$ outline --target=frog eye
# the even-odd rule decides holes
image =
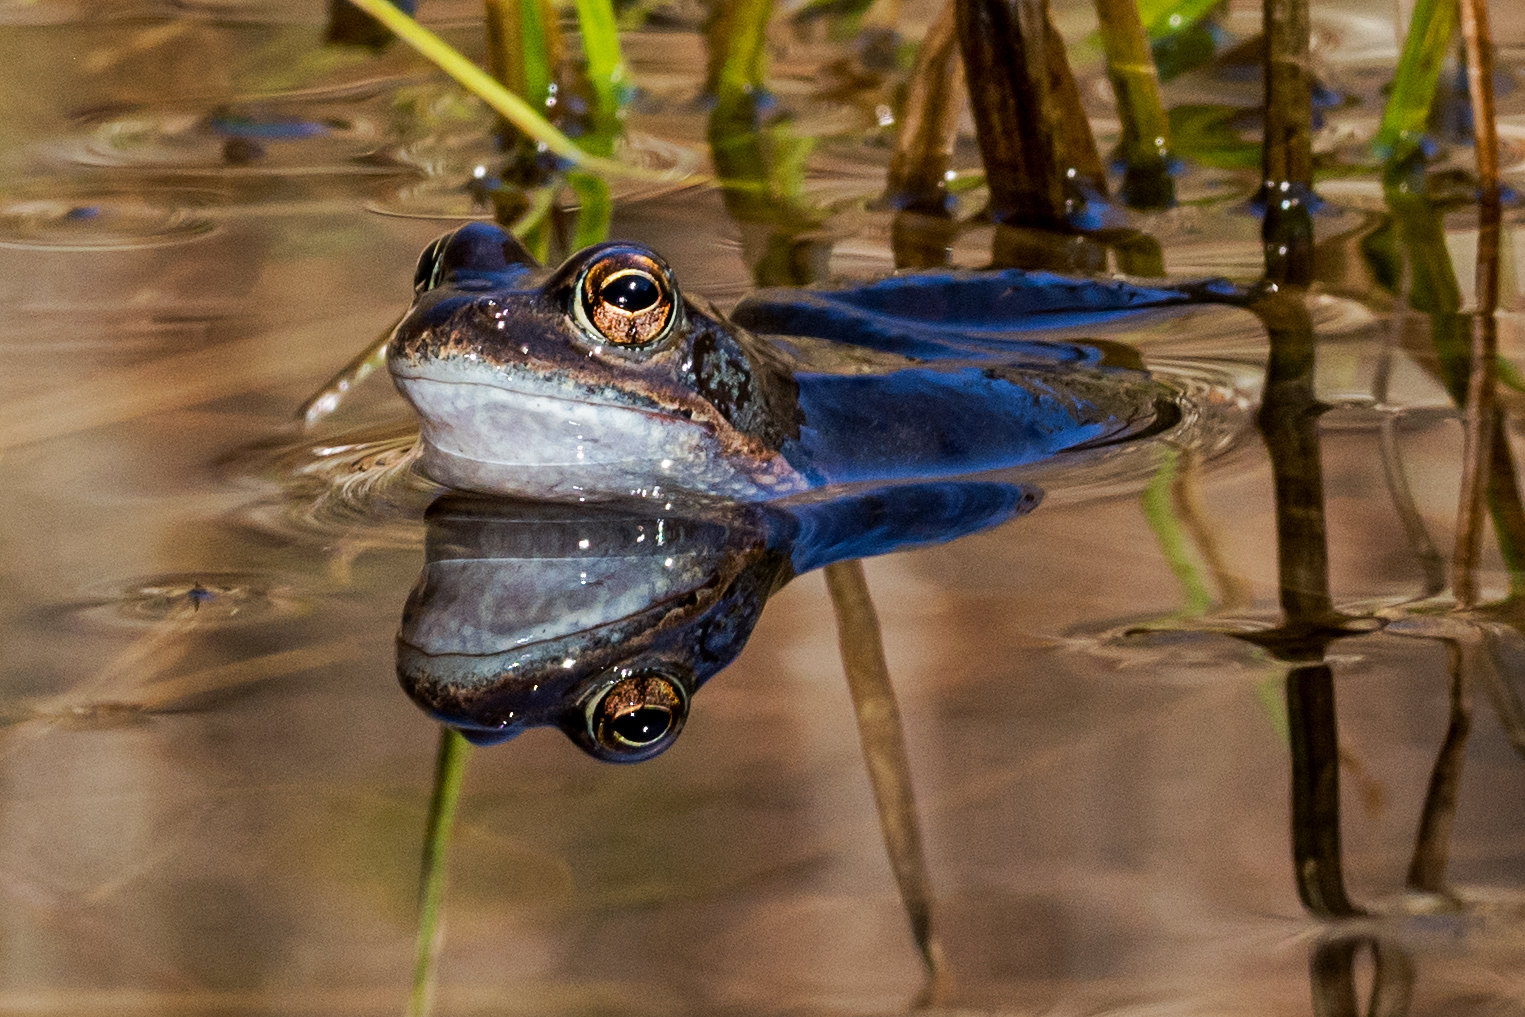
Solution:
[[[621,346],[644,346],[666,336],[675,317],[674,290],[665,267],[654,258],[638,249],[617,246],[589,264],[582,274],[576,288],[575,313],[580,324],[606,341]]]
[[[675,678],[653,671],[633,673],[622,671],[616,681],[589,700],[586,712],[587,730],[594,753],[603,759],[620,762],[633,762],[651,758],[667,748],[676,738],[686,720],[687,702],[682,685]]]

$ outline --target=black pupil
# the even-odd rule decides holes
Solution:
[[[671,723],[671,715],[669,710],[647,706],[622,714],[613,719],[611,726],[616,735],[625,741],[633,744],[644,745],[657,740],[665,734]]]
[[[629,273],[608,282],[600,289],[600,297],[604,302],[611,304],[628,313],[638,313],[656,305],[660,297],[660,291],[654,280],[644,275],[633,273]]]

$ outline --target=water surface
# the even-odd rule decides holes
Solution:
[[[372,379],[316,437],[297,431],[296,407],[403,309],[416,253],[447,226],[422,166],[470,166],[483,120],[432,124],[406,146],[399,117],[441,91],[426,69],[400,52],[369,61],[320,55],[314,11],[202,5],[192,14],[103,23],[61,4],[9,6],[0,49],[12,70],[0,92],[0,265],[7,369],[0,378],[0,610],[7,648],[0,709],[0,1013],[397,1013],[409,985],[418,861],[437,730],[397,689],[393,658],[399,611],[421,564],[426,483],[394,478],[374,491],[341,491],[336,479],[407,448],[408,415],[383,378]],[[1278,624],[1274,506],[1268,457],[1238,404],[1197,475],[1203,517],[1229,568],[1207,620],[1183,619],[1185,595],[1140,504],[1154,458],[1106,474],[1051,474],[1043,507],[988,533],[867,563],[901,702],[956,1006],[977,1012],[1323,1014],[1309,955],[1338,937],[1373,937],[1413,962],[1412,1014],[1513,1013],[1525,991],[1525,770],[1480,687],[1451,843],[1449,877],[1464,908],[1402,895],[1421,805],[1448,717],[1447,649],[1422,627],[1352,635],[1329,650],[1339,708],[1345,865],[1351,896],[1380,917],[1336,925],[1305,914],[1292,879],[1281,686],[1288,666],[1234,635]],[[453,852],[439,993],[441,1014],[900,1013],[917,993],[921,973],[879,836],[823,584],[809,575],[776,595],[737,664],[707,685],[681,743],[659,759],[627,769],[592,762],[553,731],[536,732],[473,756]],[[1422,563],[1404,541],[1378,453],[1385,420],[1435,545],[1451,547],[1462,431],[1425,349],[1428,322],[1377,289],[1351,238],[1382,203],[1369,185],[1330,184],[1324,283],[1314,297],[1322,439],[1333,599],[1354,616],[1396,616],[1425,590]],[[779,94],[804,109],[798,128],[822,133],[809,184],[826,208],[836,272],[888,268],[888,217],[863,208],[886,156],[872,132],[872,101],[809,98],[805,48],[780,61]],[[711,190],[627,196],[614,230],[662,249],[687,287],[729,304],[747,289],[746,240]],[[1183,180],[1184,206],[1144,225],[1164,240],[1169,271],[1254,278],[1260,258],[1247,174],[1207,168]],[[1265,333],[1240,312],[1207,310],[1126,336],[1160,366],[1233,379],[1244,402],[1258,391]],[[703,53],[689,35],[631,46],[650,93],[631,121],[673,152],[703,147],[694,98]],[[1356,132],[1375,117],[1372,26],[1327,15],[1322,56],[1332,81],[1365,83],[1341,122]],[[1520,354],[1519,240],[1509,215],[1501,336],[1506,357]],[[1468,286],[1476,223],[1463,211],[1445,220],[1458,275]],[[1507,579],[1490,542],[1481,576],[1485,601],[1503,598]],[[964,265],[988,258],[991,231],[972,229],[954,247]],[[1520,636],[1504,630],[1502,660],[1521,664]],[[1505,99],[1508,125],[1523,115],[1519,89]]]

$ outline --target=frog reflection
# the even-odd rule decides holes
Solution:
[[[457,493],[443,495],[427,512],[426,567],[404,606],[396,663],[401,684],[420,707],[479,743],[503,742],[530,727],[556,725],[595,758],[626,763],[647,759],[668,748],[681,731],[696,689],[740,654],[767,599],[795,576],[840,560],[944,541],[1001,523],[1033,509],[1041,494],[1029,485],[948,482],[890,487],[807,504],[729,504],[698,513],[665,511],[643,501],[582,505],[497,499]]]

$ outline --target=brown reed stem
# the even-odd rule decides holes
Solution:
[[[923,999],[936,1000],[942,980],[941,950],[932,924],[932,893],[912,788],[903,729],[884,654],[879,624],[860,560],[849,560],[828,565],[824,572],[838,622],[841,655],[856,714],[860,738],[890,862],[928,977]]]
[[[929,214],[946,214],[947,195],[946,178],[956,137],[957,119],[961,104],[955,0],[946,0],[921,43],[910,78],[889,171],[885,199],[891,207]]]

